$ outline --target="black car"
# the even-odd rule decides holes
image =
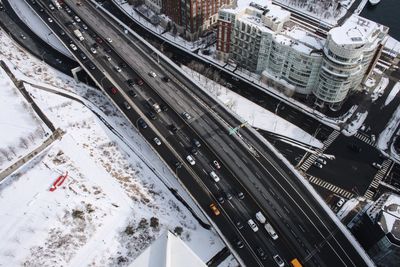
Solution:
[[[127,66],[125,62],[121,62],[120,64],[119,62],[119,66],[122,68],[126,68]]]
[[[161,104],[161,109],[164,111],[168,111],[168,106],[164,104]]]
[[[199,147],[197,148],[201,147],[201,145],[199,141],[197,139],[193,138],[192,140],[192,144],[197,147]]]
[[[169,126],[172,132],[176,133],[178,130],[176,126],[172,124]]]
[[[85,54],[84,53],[80,53],[80,55],[81,59],[85,60],[87,58]]]
[[[133,86],[134,85],[134,81],[131,79],[129,79],[126,81],[129,86]]]
[[[64,34],[66,33],[62,30],[60,30],[59,34],[62,36],[66,35]]]
[[[257,253],[262,260],[266,260],[266,258],[267,258],[265,253],[261,247],[259,247],[256,249]]]
[[[110,47],[106,47],[105,50],[107,53],[111,53],[112,51]]]
[[[157,118],[156,114],[154,112],[150,111],[148,113],[149,117],[153,120],[156,120]]]
[[[128,90],[128,94],[133,97],[137,97],[137,94],[134,90],[130,89],[132,90]]]
[[[235,223],[237,228],[238,229],[240,230],[243,229],[243,227],[244,227],[242,222],[240,221],[238,221]]]
[[[224,197],[222,195],[218,195],[217,197],[217,201],[221,204],[223,204],[225,201]]]
[[[89,66],[90,69],[92,70],[96,69],[95,65],[92,63],[90,63]]]
[[[194,147],[191,149],[191,153],[194,155],[197,155],[198,153],[198,149]]]
[[[233,198],[231,193],[227,192],[224,192],[225,197],[227,200],[231,200]]]
[[[238,248],[243,248],[244,246],[243,241],[239,239],[235,240],[235,243]]]
[[[178,161],[174,163],[175,167],[177,168],[181,168],[183,164],[181,163],[183,162]]]
[[[146,122],[141,118],[139,118],[138,123],[141,128],[146,129],[148,126]]]
[[[99,46],[97,43],[93,43],[92,46],[92,47],[97,49]]]
[[[169,82],[170,80],[171,79],[167,76],[165,76],[161,79],[165,82]]]

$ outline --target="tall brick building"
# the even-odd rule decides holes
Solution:
[[[179,33],[183,33],[187,40],[196,40],[201,34],[204,31],[217,22],[218,11],[221,6],[226,4],[230,4],[233,0],[163,0],[163,13],[169,17],[175,24]]]

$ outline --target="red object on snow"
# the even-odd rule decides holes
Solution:
[[[61,186],[67,177],[68,176],[68,172],[67,171],[65,175],[60,175],[53,184],[49,190],[52,192],[56,190],[57,188],[57,187]]]

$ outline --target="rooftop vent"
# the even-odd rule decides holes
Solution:
[[[351,37],[351,40],[354,42],[358,42],[362,41],[362,38],[360,37]]]

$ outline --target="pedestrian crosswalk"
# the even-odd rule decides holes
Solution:
[[[338,131],[334,130],[323,143],[323,147],[321,148],[316,149],[316,153],[310,154],[306,159],[300,166],[299,168],[304,172],[306,172],[312,165],[315,161],[333,142],[339,135],[341,133]]]
[[[389,159],[387,159],[381,164],[382,168],[375,174],[374,178],[371,183],[364,195],[365,198],[372,200],[377,189],[378,189],[379,185],[382,180],[386,175],[387,174],[389,169],[392,165],[393,161]]]
[[[307,174],[307,179],[308,179],[310,183],[317,185],[326,189],[338,195],[347,199],[350,199],[354,197],[354,194],[337,186],[325,181],[321,179]]]
[[[376,145],[374,144],[376,143],[372,141],[370,137],[358,132],[353,136],[360,140],[372,146]]]

